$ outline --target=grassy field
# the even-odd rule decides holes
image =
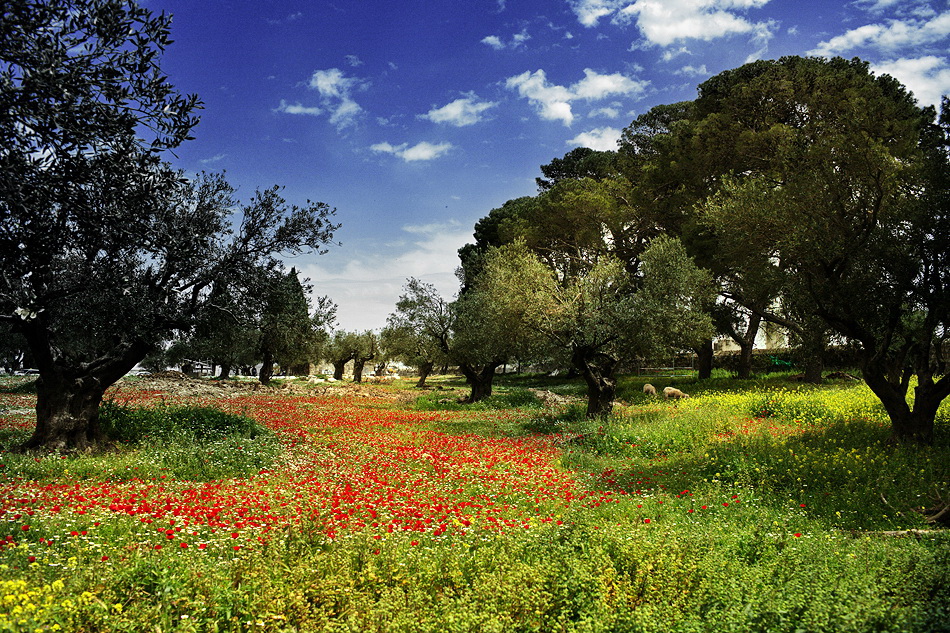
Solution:
[[[428,391],[412,390],[410,380],[332,395],[300,381],[285,389],[182,396],[127,382],[103,414],[118,448],[102,455],[22,455],[0,451],[0,631],[898,631],[950,631],[950,536],[919,511],[950,500],[950,411],[941,410],[934,447],[889,446],[886,416],[866,387],[852,381],[805,387],[776,374],[750,383],[722,377],[699,383],[676,379],[691,399],[668,403],[642,394],[643,379],[623,380],[614,416],[603,422],[583,417],[582,385],[562,378],[504,377],[491,400],[468,408],[457,402],[466,389],[457,379],[437,379]],[[30,433],[35,396],[21,378],[0,381],[0,446],[10,448]]]

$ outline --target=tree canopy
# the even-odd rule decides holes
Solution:
[[[259,191],[232,222],[236,205],[232,189],[222,176],[204,175],[188,180],[162,162],[162,154],[188,139],[197,121],[198,98],[180,96],[160,69],[161,53],[169,43],[169,20],[129,2],[114,0],[37,1],[15,0],[5,4],[0,36],[0,260],[0,318],[26,339],[41,375],[38,383],[37,428],[27,447],[84,448],[103,441],[96,415],[104,390],[175,332],[189,329],[217,283],[240,287],[247,271],[280,269],[280,256],[324,248],[337,228],[328,205],[308,202],[303,208],[286,204],[275,189]]]

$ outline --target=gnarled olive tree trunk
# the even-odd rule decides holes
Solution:
[[[580,347],[574,349],[572,353],[572,366],[580,372],[584,379],[587,386],[588,405],[586,415],[590,418],[607,417],[612,411],[612,407],[616,392],[617,381],[615,374],[619,361],[606,353],[594,351],[588,348]]]
[[[496,371],[503,363],[502,361],[492,361],[478,366],[476,366],[465,363],[460,364],[460,371],[466,379],[471,388],[471,392],[467,400],[468,404],[480,401],[491,396],[494,376]]]
[[[873,363],[865,363],[863,369],[864,380],[872,391],[881,401],[891,421],[891,441],[906,443],[933,444],[935,419],[938,408],[950,391],[950,380],[945,376],[935,383],[930,376],[918,376],[918,384],[914,389],[913,406],[909,405],[906,398],[909,381],[894,381],[887,378],[886,373]]]
[[[415,386],[417,388],[426,388],[426,381],[428,377],[432,372],[434,367],[434,363],[430,361],[427,361],[422,363],[418,366],[419,378]]]
[[[108,439],[104,434],[99,423],[99,409],[106,390],[121,378],[146,356],[150,349],[142,340],[118,345],[110,355],[105,355],[86,363],[75,364],[56,358],[50,353],[35,353],[40,375],[36,383],[37,397],[36,413],[37,423],[32,436],[19,448],[23,450],[41,449],[86,451],[103,445]],[[26,337],[43,335],[32,331]]]

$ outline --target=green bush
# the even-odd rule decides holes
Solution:
[[[250,475],[271,467],[281,454],[281,444],[275,434],[252,419],[209,407],[187,406],[178,407],[134,408],[106,401],[100,409],[100,424],[112,443],[108,450],[96,453],[60,454],[53,452],[42,455],[15,453],[3,453],[1,476],[47,481],[66,476],[81,479],[107,478],[116,481],[135,479],[171,479],[202,481]],[[29,435],[26,429],[14,429],[0,436],[11,445],[22,443]]]
[[[197,440],[203,440],[228,436],[236,436],[252,438],[267,431],[251,418],[229,413],[210,407],[187,406],[177,407],[135,408],[119,405],[111,401],[107,401],[99,408],[100,424],[108,437],[116,441],[132,443],[142,442],[151,438],[169,439],[182,434],[192,436]]]
[[[415,409],[425,411],[484,411],[517,408],[540,408],[542,404],[541,399],[528,389],[515,388],[503,391],[499,391],[486,399],[473,403],[464,402],[459,399],[457,391],[434,391],[420,396],[416,399]]]

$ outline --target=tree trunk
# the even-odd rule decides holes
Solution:
[[[263,351],[262,366],[259,375],[259,381],[265,385],[269,383],[273,375],[273,368],[274,364],[272,352],[269,348],[265,347]]]
[[[824,367],[824,358],[828,340],[827,331],[810,323],[807,327],[799,336],[801,340],[801,352],[803,356],[804,374],[804,381],[813,384],[821,384]]]
[[[460,370],[465,377],[471,388],[471,392],[466,402],[471,403],[480,401],[491,396],[494,376],[497,368],[503,364],[500,362],[490,362],[483,365],[481,369],[465,364],[460,364]]]
[[[40,448],[56,450],[72,449],[84,451],[104,443],[106,439],[99,424],[98,412],[105,391],[112,383],[107,384],[88,376],[76,378],[58,374],[42,376],[36,381],[37,397],[36,413],[37,424],[33,434],[21,448],[26,449]]]
[[[804,362],[804,382],[815,384],[821,384],[823,379],[823,373],[824,367],[822,355],[809,355]]]
[[[353,381],[357,383],[362,383],[362,375],[365,365],[366,359],[356,358],[358,359],[354,359],[353,372]]]
[[[737,378],[742,379],[748,379],[752,377],[752,364],[754,345],[756,337],[761,321],[761,316],[754,312],[750,315],[748,325],[745,334],[735,340],[740,345],[740,355],[737,373]]]
[[[698,380],[710,379],[713,366],[714,353],[712,340],[711,338],[704,341],[695,351],[697,355]]]
[[[616,391],[617,382],[615,373],[618,361],[608,355],[594,352],[585,348],[578,348],[572,352],[572,366],[580,372],[584,379],[587,386],[588,405],[586,414],[588,418],[604,418],[611,414]]]
[[[230,363],[221,363],[220,368],[220,373],[218,378],[223,380],[228,378],[231,372],[232,367]]]
[[[419,373],[419,379],[414,387],[418,388],[425,388],[426,384],[426,380],[432,371],[434,366],[434,362],[426,362],[419,365],[418,369]]]
[[[346,368],[346,364],[351,360],[348,358],[333,361],[333,376],[334,380],[343,380],[343,372]]]
[[[26,450],[37,448],[60,450],[87,450],[103,443],[106,439],[99,424],[99,408],[106,390],[145,358],[152,348],[141,339],[126,340],[118,344],[107,354],[82,363],[60,356],[42,326],[23,330],[40,373],[37,383],[36,427],[32,435],[19,449]]]
[[[918,385],[914,390],[913,408],[907,403],[905,387],[888,380],[885,371],[866,362],[863,368],[864,379],[874,394],[880,399],[891,421],[891,441],[902,443],[933,444],[936,413],[943,399],[947,397],[948,377],[944,377],[936,384],[928,378],[918,375]]]

